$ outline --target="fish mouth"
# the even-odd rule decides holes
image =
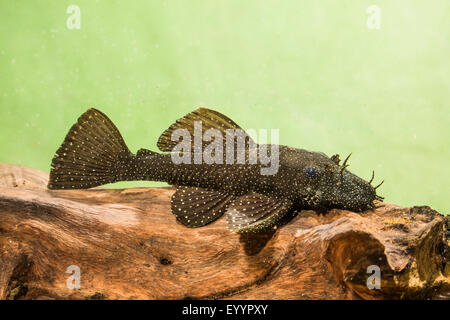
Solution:
[[[334,204],[334,206],[340,208],[357,212],[362,212],[368,210],[372,210],[380,207],[380,202],[383,202],[384,197],[378,195],[374,192],[369,194],[362,194],[360,201],[355,201],[354,197],[350,198],[346,198],[346,200],[338,204]]]
[[[367,206],[364,210],[361,211],[370,210],[376,209],[383,206],[378,202],[383,202],[384,198],[384,197],[377,195],[375,195],[375,197]]]

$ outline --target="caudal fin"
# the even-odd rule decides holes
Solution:
[[[117,181],[119,164],[121,160],[129,158],[132,154],[126,145],[119,131],[109,118],[104,114],[98,110],[91,108],[78,118],[77,123],[72,126],[60,148],[57,151],[52,161],[50,175],[50,179],[48,185],[48,189],[83,189],[97,186]]]

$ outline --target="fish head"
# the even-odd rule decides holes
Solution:
[[[363,211],[373,207],[373,202],[377,199],[376,190],[365,180],[345,169],[344,169],[342,173],[338,169],[323,175],[320,184],[320,189],[323,193],[322,202],[325,206],[345,209],[353,211]]]
[[[376,194],[376,187],[371,186],[371,181],[367,181],[347,170],[347,161],[340,165],[339,156],[336,155],[331,158],[322,153],[316,153],[305,163],[301,167],[300,176],[302,195],[306,205],[315,208],[337,208],[355,211],[363,211],[374,207],[374,201],[384,199]]]

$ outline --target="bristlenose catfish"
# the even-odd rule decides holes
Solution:
[[[48,189],[83,189],[120,181],[144,180],[165,182],[178,187],[171,200],[171,209],[177,220],[187,227],[201,227],[214,221],[226,213],[228,228],[235,233],[248,233],[267,232],[278,227],[282,218],[299,209],[323,209],[340,208],[358,212],[374,208],[374,202],[384,199],[376,194],[376,188],[371,185],[373,174],[370,181],[366,181],[347,170],[347,159],[340,165],[339,155],[328,157],[324,153],[292,148],[287,146],[279,146],[279,160],[278,171],[271,175],[262,175],[260,170],[264,165],[260,163],[250,163],[247,155],[243,163],[186,163],[175,163],[171,156],[178,141],[172,141],[172,133],[178,129],[185,129],[191,136],[194,142],[194,122],[201,121],[204,131],[213,128],[222,132],[225,146],[226,129],[242,130],[235,122],[217,111],[204,108],[199,108],[176,121],[160,136],[157,146],[164,154],[144,149],[139,149],[136,155],[130,152],[117,128],[107,116],[98,110],[90,109],[82,115],[72,127],[52,161]],[[188,152],[194,153],[200,151],[193,146]]]

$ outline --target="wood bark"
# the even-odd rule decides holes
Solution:
[[[271,234],[244,236],[229,232],[223,218],[207,226],[196,229],[187,228],[178,223],[170,210],[170,198],[175,189],[168,188],[102,189],[56,191],[46,189],[48,174],[37,170],[11,165],[0,165],[0,299],[446,299],[450,298],[450,272],[446,217],[426,206],[406,208],[383,202],[376,209],[360,213],[334,209],[327,212],[301,211],[289,222]],[[377,276],[367,268],[380,269],[380,288],[369,289],[367,281]],[[71,265],[80,270],[80,289],[73,288],[75,274],[66,273]]]

